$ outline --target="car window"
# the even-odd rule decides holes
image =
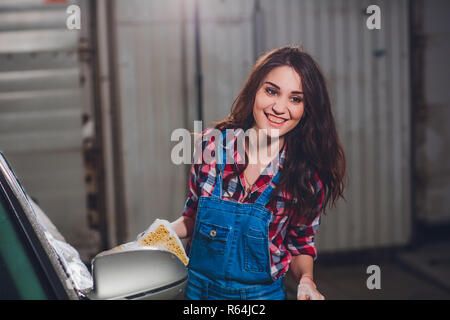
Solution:
[[[82,265],[83,276],[90,277],[90,273],[79,259],[78,252],[69,245],[57,238],[55,239],[46,227],[46,223],[39,216],[38,208],[27,195],[2,153],[0,151],[0,194],[2,210],[0,221],[1,230],[0,243],[2,261],[0,270],[1,276],[8,285],[8,289],[0,289],[3,298],[20,299],[78,299],[84,295],[77,287],[73,277],[71,266],[78,268]]]
[[[47,285],[42,273],[37,266],[37,261],[33,261],[34,259],[29,249],[25,247],[26,240],[22,239],[20,234],[8,216],[4,198],[0,206],[0,281],[0,299],[50,299],[55,298],[52,294]]]

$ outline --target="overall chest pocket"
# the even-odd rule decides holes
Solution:
[[[244,268],[246,271],[257,272],[266,272],[270,270],[269,251],[269,245],[268,238],[264,232],[250,227],[244,235],[243,237],[244,241]]]
[[[226,249],[227,243],[231,228],[229,227],[220,226],[213,224],[199,221],[199,227],[197,235],[198,245],[202,247],[202,250],[206,250],[209,255],[223,255]]]

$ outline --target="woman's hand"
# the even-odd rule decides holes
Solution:
[[[311,278],[309,277],[302,277],[297,288],[297,300],[325,300],[324,296],[318,291],[315,284]]]
[[[192,235],[194,227],[195,222],[193,219],[186,216],[182,216],[175,221],[171,223],[172,228],[180,239],[184,239],[189,237]]]

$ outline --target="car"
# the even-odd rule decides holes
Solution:
[[[115,299],[135,300],[148,299],[178,299],[182,298],[187,279],[187,268],[173,253],[152,247],[146,247],[116,252],[112,250],[100,253],[91,262],[90,269],[82,262],[78,253],[64,238],[47,216],[25,190],[19,181],[3,153],[0,153],[0,299],[49,299],[92,300]]]

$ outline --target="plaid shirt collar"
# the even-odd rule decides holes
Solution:
[[[274,158],[264,169],[254,184],[251,193],[252,193],[264,186],[268,184],[279,170],[282,170],[286,155],[286,144],[285,141],[277,157]],[[227,149],[227,153],[230,154],[231,150],[229,149],[233,149],[234,166],[238,170],[242,168],[243,164],[239,164],[241,160],[240,156],[237,151],[239,149],[237,148],[238,136],[233,129],[231,131],[234,136],[229,137],[230,132],[227,132],[226,146],[225,147],[221,141],[220,143],[220,147]],[[244,176],[243,171],[239,177],[243,186]],[[225,170],[229,169],[233,169],[228,165]]]

